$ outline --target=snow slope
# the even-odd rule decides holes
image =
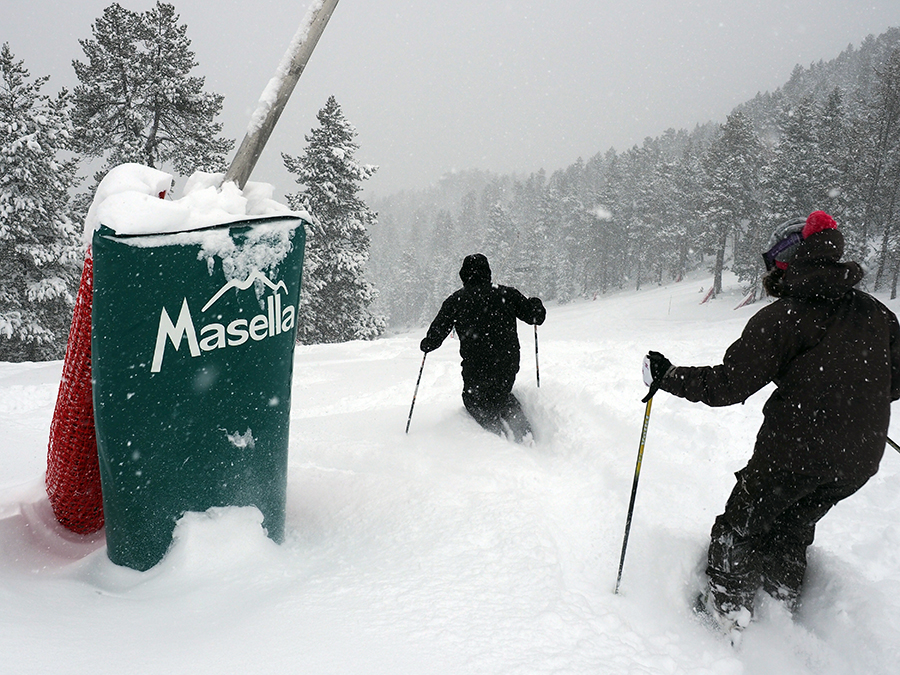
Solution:
[[[878,476],[822,520],[812,552],[802,608],[793,620],[774,604],[764,604],[738,652],[693,619],[689,610],[712,521],[722,508],[737,470],[749,456],[768,389],[736,407],[713,409],[660,394],[654,400],[620,595],[613,593],[644,410],[640,363],[647,349],[661,350],[677,365],[716,363],[758,305],[736,310],[737,290],[700,306],[705,278],[548,308],[548,321],[539,329],[541,388],[536,388],[532,329],[522,325],[523,359],[517,389],[540,437],[535,447],[520,447],[483,432],[462,410],[457,345],[450,340],[427,358],[408,436],[404,431],[419,365],[421,331],[369,342],[303,347],[296,349],[286,542],[279,547],[264,536],[257,510],[230,508],[182,518],[171,553],[157,566],[144,574],[111,564],[102,535],[86,538],[64,532],[55,524],[42,487],[48,429],[62,364],[0,364],[0,673],[148,674],[152,673],[481,674],[498,675],[568,673],[823,675],[897,673],[900,660],[900,454],[888,448]]]

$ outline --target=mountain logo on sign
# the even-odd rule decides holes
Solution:
[[[282,307],[282,291],[287,295],[287,287],[284,281],[273,282],[259,270],[253,270],[244,281],[231,280],[216,292],[202,307],[201,313],[206,312],[230,289],[247,290],[258,280],[273,292],[266,297],[266,311],[249,319],[237,318],[225,324],[221,319],[201,325],[198,336],[187,298],[183,298],[177,321],[173,323],[165,307],[161,309],[151,368],[151,372],[160,372],[167,351],[166,347],[170,342],[176,353],[185,340],[191,357],[198,357],[204,352],[250,344],[292,331],[296,323],[296,308],[290,304]]]
[[[233,288],[240,290],[246,290],[252,286],[255,281],[259,280],[275,292],[281,289],[287,294],[287,288],[285,282],[280,280],[277,284],[273,284],[260,270],[255,270],[250,273],[245,281],[232,280],[225,284],[202,308],[200,312],[205,312],[220,298],[229,290]]]

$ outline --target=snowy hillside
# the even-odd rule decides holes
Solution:
[[[425,330],[375,341],[297,348],[296,355],[288,494],[287,543],[278,547],[263,535],[255,509],[229,509],[183,517],[170,554],[145,574],[114,566],[106,557],[102,535],[84,539],[61,530],[54,522],[42,486],[48,430],[62,364],[0,364],[0,674],[305,673],[323,675],[630,673],[877,675],[899,672],[900,638],[900,454],[888,448],[879,473],[858,494],[836,507],[819,526],[800,611],[793,620],[774,604],[765,604],[737,652],[689,614],[709,531],[752,447],[768,388],[740,406],[714,410],[660,393],[654,401],[620,595],[613,592],[644,409],[640,365],[647,349],[658,349],[678,365],[716,363],[758,305],[736,310],[738,290],[700,306],[708,278],[549,308],[547,321],[539,330],[541,387],[536,389],[532,328],[521,326],[522,366],[516,388],[540,438],[533,448],[517,446],[483,432],[462,410],[457,344],[451,340],[427,358],[408,436],[404,429],[422,356],[417,347]],[[900,410],[896,409],[892,436],[900,440]]]

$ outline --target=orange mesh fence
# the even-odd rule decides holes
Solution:
[[[85,261],[68,340],[57,401],[50,429],[46,483],[47,493],[57,520],[69,530],[82,534],[89,534],[103,527],[104,519],[92,400],[91,367],[91,313],[93,293],[93,270],[92,259],[89,251]]]

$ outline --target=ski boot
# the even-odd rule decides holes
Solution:
[[[742,640],[743,631],[749,624],[753,613],[748,607],[731,602],[718,603],[713,592],[709,589],[698,594],[693,609],[694,613],[709,627],[727,636],[733,648],[739,648]]]

